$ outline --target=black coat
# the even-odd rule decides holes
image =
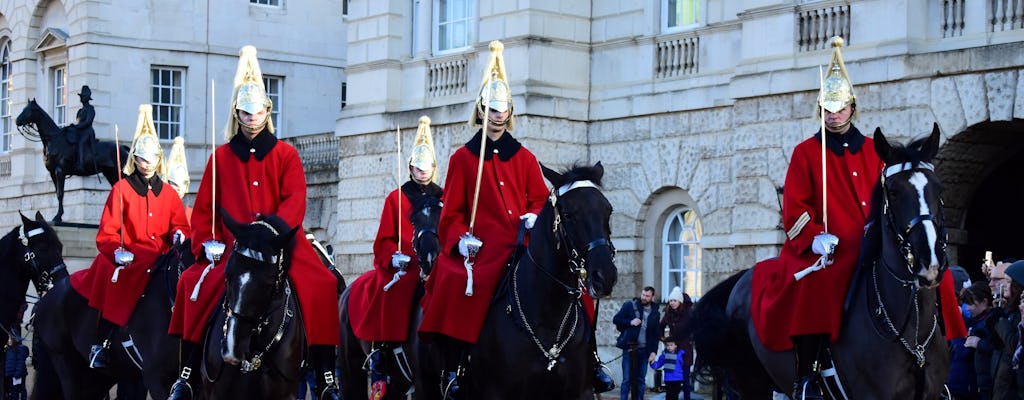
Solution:
[[[617,329],[620,333],[615,346],[624,349],[629,349],[638,343],[642,324],[639,326],[631,326],[630,322],[641,315],[639,298],[634,298],[633,300],[625,302],[617,314],[613,317],[613,321]],[[644,357],[657,351],[660,334],[659,322],[660,320],[660,313],[658,309],[658,304],[651,302],[651,311],[647,318],[646,325],[646,331],[643,333],[646,340],[646,345],[639,354]]]

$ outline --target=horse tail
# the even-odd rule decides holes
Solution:
[[[684,328],[684,335],[691,335],[695,347],[694,376],[700,383],[709,384],[716,381],[720,383],[732,379],[728,371],[749,363],[757,358],[747,333],[745,321],[736,321],[730,318],[727,312],[727,305],[733,290],[739,280],[749,270],[743,270],[731,276],[708,291],[695,305],[690,319]]]

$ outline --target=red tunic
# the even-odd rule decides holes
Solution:
[[[114,185],[105,204],[95,242],[99,253],[89,268],[72,274],[71,285],[79,293],[88,300],[88,305],[99,310],[103,318],[119,326],[126,325],[151,276],[149,271],[158,256],[170,250],[173,233],[180,229],[186,236],[189,232],[189,226],[181,200],[170,186],[162,185],[159,196],[152,190],[147,190],[144,196],[135,191],[129,181],[133,177],[121,180]],[[122,201],[124,206],[123,223],[124,248],[134,254],[134,262],[118,272],[117,282],[111,282],[115,269],[113,253],[120,244],[122,230],[120,213]]]
[[[839,238],[833,265],[809,274],[797,282],[792,275],[815,263],[820,256],[810,250],[814,236],[824,231],[822,216],[821,143],[815,136],[799,144],[794,150],[787,173],[783,202],[783,224],[787,233],[787,239],[778,258],[758,262],[753,272],[751,313],[754,325],[763,344],[770,350],[783,351],[792,348],[791,336],[828,333],[832,342],[837,341],[843,318],[843,304],[857,264],[865,224],[870,213],[872,192],[879,178],[884,165],[875,152],[873,138],[864,138],[863,146],[853,155],[848,147],[840,156],[831,148],[826,150],[829,232]],[[966,335],[951,284],[946,286],[946,278],[940,288],[944,316],[952,308],[957,318],[946,318],[948,337],[958,337],[961,332]],[[861,133],[852,126],[846,139],[853,143]]]
[[[373,268],[360,276],[349,287],[349,299],[348,308],[349,316],[356,338],[367,341],[406,341],[408,334],[409,322],[413,304],[413,299],[419,278],[420,268],[412,247],[413,227],[410,221],[412,210],[411,202],[407,195],[395,189],[386,198],[373,248],[374,256]],[[411,257],[406,274],[386,291],[382,290],[384,286],[390,283],[397,270],[391,264],[392,255],[398,250],[399,222],[401,226],[401,243],[402,253]],[[397,214],[399,199],[401,195],[401,217]]]
[[[507,131],[498,141],[496,155],[492,151],[492,143],[488,144],[487,150],[498,157],[485,157],[475,224],[474,235],[484,243],[475,258],[473,296],[465,296],[467,274],[458,247],[459,238],[469,230],[470,214],[479,157],[467,147],[476,142],[475,148],[479,148],[479,136],[475,136],[467,145],[459,148],[450,158],[445,184],[444,201],[439,228],[442,251],[426,284],[426,294],[423,301],[424,316],[419,333],[439,333],[470,343],[476,343],[493,294],[515,245],[520,216],[528,212],[539,213],[549,193],[535,156],[516,142]]]
[[[306,208],[306,182],[303,168],[297,150],[265,131],[250,142],[240,133],[229,143],[218,147],[216,151],[217,175],[213,177],[209,159],[196,198],[192,220],[192,246],[198,262],[183,273],[178,284],[176,301],[169,330],[169,334],[180,335],[186,340],[198,343],[202,338],[205,323],[219,302],[225,286],[224,267],[234,243],[234,237],[223,224],[223,220],[218,213],[214,224],[211,200],[211,185],[216,177],[216,207],[222,207],[236,220],[243,223],[251,222],[262,216],[277,215],[293,226],[301,226]],[[305,325],[308,344],[339,345],[339,336],[336,279],[319,259],[307,240],[296,240],[289,276],[295,285]],[[197,301],[189,299],[204,269],[208,265],[202,243],[213,238],[212,230],[216,228],[216,239],[225,243],[226,251],[220,262],[202,281]]]

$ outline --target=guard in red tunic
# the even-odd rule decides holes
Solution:
[[[152,107],[147,104],[140,106],[135,136],[123,171],[125,176],[114,185],[105,203],[96,239],[99,253],[89,268],[72,274],[71,279],[72,288],[88,300],[88,304],[100,312],[97,341],[102,343],[93,346],[89,360],[91,368],[105,368],[114,326],[125,326],[150,279],[149,270],[159,256],[168,251],[174,243],[179,243],[189,232],[189,226],[180,198],[156,174],[163,169],[163,152],[152,121]]]
[[[190,398],[192,389],[189,379],[193,374],[198,375],[197,365],[201,358],[199,344],[208,318],[220,301],[225,286],[224,265],[229,257],[223,250],[232,248],[235,239],[223,223],[223,218],[215,214],[214,206],[222,208],[239,222],[247,223],[275,214],[292,225],[301,227],[306,208],[306,183],[303,166],[294,147],[276,138],[270,116],[272,104],[266,93],[254,46],[245,46],[241,51],[225,135],[228,142],[218,147],[207,164],[196,198],[192,220],[192,244],[197,262],[183,273],[179,282],[169,333],[182,336],[182,373],[172,389],[170,398]],[[337,280],[319,259],[308,241],[296,239],[289,276],[295,286],[304,322],[310,360],[316,376],[316,399],[339,399],[340,395],[334,375],[336,347],[339,342]],[[215,159],[216,175],[210,166]]]
[[[871,211],[871,196],[884,166],[875,151],[873,139],[866,137],[851,123],[856,114],[856,99],[841,56],[842,38],[834,38],[832,59],[818,98],[819,115],[824,115],[827,185],[822,179],[822,131],[795,146],[786,176],[782,215],[787,237],[778,258],[761,261],[753,269],[751,317],[760,340],[770,350],[783,351],[793,347],[797,360],[797,380],[794,384],[793,399],[822,398],[815,364],[830,365],[825,348],[837,339],[843,320],[843,304],[857,264],[864,227]],[[951,287],[942,290],[944,304],[956,308],[955,296]],[[822,187],[827,189],[828,233],[824,228]],[[824,264],[824,268],[795,279],[794,274],[816,264]],[[946,330],[956,335],[956,327]]]
[[[175,138],[167,158],[167,172],[165,176],[165,180],[175,191],[182,200],[188,192],[190,181],[190,177],[185,152],[184,141],[183,137],[179,136]],[[186,216],[191,221],[192,207],[184,204]]]
[[[436,158],[430,128],[430,119],[424,115],[420,120],[416,138],[408,165],[410,180],[389,194],[386,198],[374,246],[374,258],[373,269],[361,275],[350,286],[348,312],[355,336],[360,339],[371,343],[368,367],[371,384],[371,399],[384,398],[388,378],[381,367],[383,358],[407,340],[410,317],[413,311],[414,296],[419,282],[420,272],[419,260],[413,253],[412,241],[414,228],[410,221],[415,206],[430,197],[440,199],[443,190],[436,183]],[[400,364],[409,365],[408,360],[395,360]]]

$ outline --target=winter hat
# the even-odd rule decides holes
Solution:
[[[680,287],[676,286],[672,290],[668,298],[670,300],[675,300],[682,304],[684,301],[683,293]]]

